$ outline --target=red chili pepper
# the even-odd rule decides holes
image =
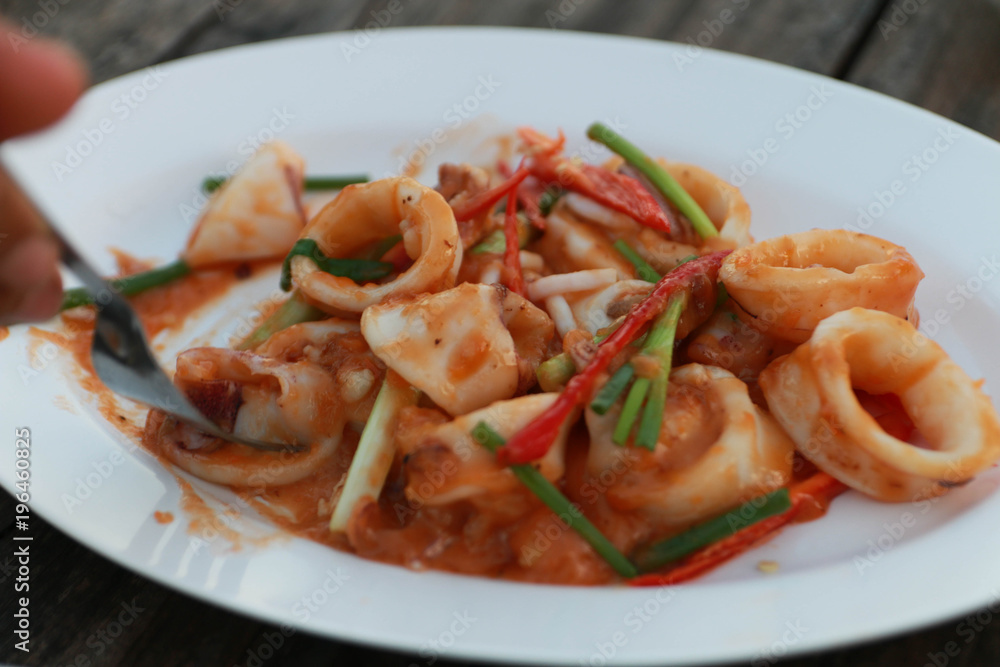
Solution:
[[[907,414],[901,401],[896,394],[870,394],[859,389],[854,389],[856,396],[860,404],[876,421],[883,430],[892,437],[904,441],[909,441],[917,429],[914,423]]]
[[[522,297],[526,295],[522,269],[520,261],[520,252],[517,222],[517,187],[509,190],[505,215],[505,225],[504,229],[506,245],[503,259],[505,270],[505,281],[508,288]]]
[[[558,139],[554,140],[530,128],[519,128],[519,135],[534,157],[531,166],[532,174],[543,183],[557,183],[564,188],[586,196],[607,207],[630,216],[641,224],[665,232],[670,232],[669,220],[654,197],[635,179],[626,175],[612,172],[600,167],[586,164],[578,165],[561,155],[565,139],[561,131]]]
[[[566,189],[582,194],[611,209],[626,214],[645,226],[664,232],[670,232],[670,222],[652,195],[636,179],[590,164],[576,165],[561,156],[541,156],[531,163],[531,173],[543,183],[557,183]]]
[[[413,264],[413,260],[407,255],[403,242],[401,241],[396,244],[382,256],[382,260],[393,264],[395,273],[401,273]]]
[[[785,512],[758,522],[728,537],[695,552],[681,561],[679,565],[665,573],[654,573],[630,579],[628,583],[633,586],[659,586],[679,584],[693,579],[745,552],[761,541],[771,536],[784,526],[794,520],[807,503],[827,503],[834,497],[845,491],[848,487],[826,473],[820,472],[789,489],[792,507]]]
[[[457,222],[470,220],[489,210],[501,199],[520,184],[530,173],[529,169],[523,165],[508,179],[491,189],[472,197],[452,208]]]
[[[695,276],[705,274],[715,283],[723,259],[732,251],[719,251],[688,262],[668,273],[655,285],[649,295],[631,310],[619,328],[600,344],[590,363],[569,381],[565,389],[551,406],[508,440],[505,446],[498,450],[498,460],[505,465],[528,463],[544,456],[552,445],[560,427],[576,406],[589,401],[596,382],[612,360],[628,345],[639,337],[642,328],[665,309],[671,296],[691,284]]]
[[[542,216],[539,204],[541,198],[545,193],[546,189],[535,179],[527,179],[517,188],[518,199],[521,204],[523,211],[531,224],[541,230],[545,230],[545,218]]]

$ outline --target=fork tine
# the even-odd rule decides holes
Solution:
[[[15,186],[14,191],[47,225],[54,239],[60,247],[62,261],[84,284],[93,297],[96,316],[91,358],[96,374],[108,388],[118,394],[162,410],[213,436],[266,451],[306,451],[307,445],[268,443],[222,431],[217,425],[202,414],[172,382],[164,372],[151,352],[140,320],[128,302],[94,270],[11,175],[0,164],[0,178],[6,178]]]

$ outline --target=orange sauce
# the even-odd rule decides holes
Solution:
[[[233,488],[241,501],[222,510],[213,509],[184,479],[177,477],[182,491],[181,506],[189,521],[189,532],[203,540],[222,538],[237,550],[248,540],[235,526],[241,508],[251,507],[283,530],[362,557],[418,569],[429,568],[490,577],[555,584],[596,585],[617,582],[618,577],[575,531],[569,529],[529,491],[520,486],[502,496],[477,497],[434,506],[408,492],[403,456],[396,457],[380,498],[361,503],[352,516],[347,535],[331,533],[328,527],[332,506],[357,445],[358,435],[348,428],[332,464],[296,483],[272,488]],[[624,553],[659,536],[651,535],[648,523],[636,511],[609,503],[608,491],[617,479],[591,479],[585,470],[589,444],[585,425],[578,423],[567,444],[565,477],[559,482],[562,492]],[[122,416],[115,398],[94,375],[89,356],[94,314],[83,307],[64,314],[61,332],[32,331],[37,339],[54,343],[70,351],[80,366],[79,383],[96,398],[101,414],[156,456],[171,470],[161,448],[169,444],[157,441],[157,416],[152,414],[145,431]],[[232,286],[245,270],[231,268],[196,273],[171,284],[131,298],[150,337],[161,331],[178,329],[193,315]],[[451,371],[457,377],[474,371],[485,339],[456,355],[462,357]],[[234,461],[251,454],[237,446],[225,445],[211,456],[232,456]],[[124,271],[147,267],[123,254],[118,259]],[[174,517],[167,512],[154,512],[155,521],[168,524]],[[358,353],[346,338],[343,355],[350,356]],[[825,505],[805,514],[814,519],[825,511]],[[809,465],[804,462],[799,467],[804,476]]]

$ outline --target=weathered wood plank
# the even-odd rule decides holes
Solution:
[[[955,120],[996,139],[1000,139],[1000,13],[1000,3],[992,0],[964,0],[960,3],[940,0],[898,0],[887,7],[869,37],[853,71],[847,76],[847,80],[910,102]]]
[[[203,0],[170,0],[166,2],[132,2],[128,0],[104,0],[89,2],[71,2],[60,0],[42,3],[37,0],[0,0],[0,11],[8,20],[21,27],[23,35],[30,38],[37,32],[47,36],[59,38],[74,46],[90,66],[93,81],[97,82],[156,63],[193,29],[207,21],[218,21],[211,5]]]
[[[882,6],[883,0],[709,0],[696,2],[680,23],[668,33],[654,35],[694,46],[704,46],[761,58],[829,75],[835,75],[843,59],[849,55],[854,44],[863,38],[870,22]]]
[[[997,38],[998,3],[985,0],[888,2],[884,0],[690,0],[666,3],[653,0],[523,0],[487,3],[464,0],[402,0],[402,11],[392,15],[390,25],[504,25],[581,30],[689,41],[838,76],[924,106],[996,137],[1000,136],[1000,42]],[[261,624],[187,598],[126,572],[37,520],[32,525],[38,559],[32,561],[32,610],[39,620],[33,652],[27,656],[14,651],[9,634],[0,639],[0,660],[32,665],[69,664],[81,656],[94,664],[214,664],[222,665],[285,664],[307,665],[354,664],[403,666],[428,664],[423,658],[361,648],[296,633],[285,637],[277,627]],[[0,0],[0,10],[9,18],[72,42],[91,64],[97,81],[164,60],[232,45],[294,35],[365,27],[387,7],[386,1],[328,3],[320,0],[284,4],[275,0],[173,0],[150,3],[104,0],[65,4],[51,17],[34,19],[41,5],[35,0]],[[920,665],[943,653],[952,664],[997,664],[1000,660],[1000,624],[991,617],[966,643],[956,620],[900,638],[783,663],[793,667],[901,665]],[[133,599],[143,611],[109,644],[100,635]],[[0,496],[0,530],[9,525],[13,504],[7,495]],[[0,555],[0,587],[11,586],[6,547]],[[14,600],[0,595],[0,614],[8,619]],[[903,5],[920,7],[914,12],[893,15]],[[958,656],[944,653],[953,640]]]

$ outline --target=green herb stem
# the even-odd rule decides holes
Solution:
[[[645,573],[655,571],[696,551],[722,540],[751,525],[768,518],[788,511],[792,505],[788,490],[783,488],[768,494],[754,498],[736,509],[707,521],[673,537],[654,544],[639,551],[634,558],[639,571]]]
[[[306,238],[301,238],[295,243],[283,262],[281,273],[280,286],[285,291],[289,291],[291,287],[291,260],[296,256],[305,256],[312,260],[320,270],[335,276],[347,277],[357,283],[374,281],[390,274],[394,268],[392,263],[363,259],[355,259],[329,258],[320,250],[316,241]]]
[[[296,290],[288,299],[265,320],[244,340],[235,348],[239,350],[252,350],[276,333],[295,324],[317,320],[326,316],[323,311],[307,303],[301,293]]]
[[[576,373],[576,367],[570,355],[565,352],[554,356],[539,365],[536,371],[536,376],[542,390],[548,392],[560,390]]]
[[[572,504],[565,496],[534,467],[530,465],[515,465],[510,468],[514,475],[564,522],[570,528],[574,530],[589,543],[600,556],[622,577],[629,578],[637,575],[636,568],[585,516],[576,505]],[[494,452],[505,444],[505,439],[483,422],[479,422],[473,430],[472,435],[481,445]]]
[[[374,245],[366,258],[373,261],[381,260],[383,256],[400,242],[402,241],[402,234],[397,234],[381,240]]]
[[[471,249],[471,254],[484,254],[488,253],[503,254],[506,248],[506,237],[503,229],[498,229],[491,233],[482,241]],[[538,230],[531,224],[524,215],[519,213],[517,217],[517,229],[519,244],[519,248],[523,249],[539,236]]]
[[[355,174],[342,176],[320,177],[306,177],[303,182],[303,189],[309,191],[337,190],[353,184],[365,183],[370,180],[368,174]],[[203,180],[202,187],[205,192],[211,193],[220,188],[224,183],[228,181],[228,177],[207,177]]]
[[[718,230],[698,204],[665,169],[636,146],[625,139],[612,129],[600,123],[594,123],[588,129],[587,134],[589,138],[603,144],[620,156],[642,173],[646,178],[690,220],[696,232],[704,239],[718,236]]]
[[[643,353],[657,358],[660,363],[660,370],[651,382],[649,394],[639,426],[635,444],[651,451],[655,449],[659,436],[665,409],[667,392],[672,363],[674,342],[679,321],[687,300],[686,293],[682,292],[672,298],[665,312],[654,322],[643,348]]]
[[[645,399],[650,387],[651,381],[647,378],[639,377],[633,384],[627,396],[612,437],[614,443],[620,446],[625,445]]]
[[[634,369],[631,364],[627,363],[618,369],[604,385],[590,404],[591,409],[596,413],[603,416],[618,399],[634,376]]]
[[[662,276],[650,265],[630,246],[623,240],[619,239],[614,242],[613,246],[621,254],[635,267],[638,277],[646,282],[657,283]]]
[[[191,273],[191,267],[181,258],[169,264],[129,276],[113,279],[108,281],[112,289],[124,295],[129,296],[166,284]],[[93,299],[86,287],[79,287],[65,290],[60,310],[64,310],[93,303]]]
[[[539,211],[541,215],[546,217],[550,214],[553,207],[564,194],[563,190],[557,189],[548,189],[540,196],[538,203]]]
[[[346,531],[349,520],[355,508],[367,497],[377,499],[380,495],[393,461],[395,446],[394,434],[400,412],[404,407],[416,405],[421,392],[407,384],[393,381],[386,375],[363,431],[330,520],[329,529],[334,532]]]

